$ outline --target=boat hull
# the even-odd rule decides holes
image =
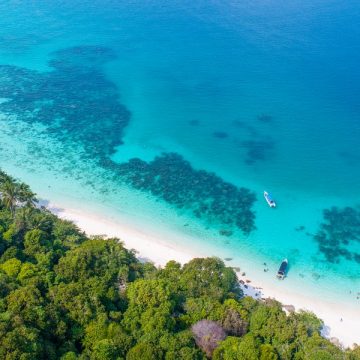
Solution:
[[[274,208],[276,207],[276,203],[275,202],[272,198],[270,194],[268,192],[264,191],[264,197],[269,206],[270,207]]]
[[[282,280],[286,277],[286,273],[288,265],[288,260],[286,259],[284,259],[281,264],[277,273],[277,278]]]

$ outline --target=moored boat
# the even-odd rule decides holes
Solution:
[[[264,197],[270,207],[276,207],[276,204],[271,195],[266,191],[264,191]]]
[[[288,264],[288,260],[286,259],[284,259],[281,264],[277,273],[277,278],[281,279],[282,281],[285,278],[286,274],[286,272]]]

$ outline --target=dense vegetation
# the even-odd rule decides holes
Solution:
[[[27,186],[0,172],[0,359],[125,359],[129,360],[178,359],[204,359],[211,357],[217,360],[244,359],[252,360],[299,359],[346,359],[353,360],[360,359],[359,347],[352,351],[343,351],[320,336],[321,321],[311,314],[303,312],[286,315],[277,301],[257,301],[247,297],[243,297],[233,270],[227,267],[217,258],[195,259],[182,266],[174,261],[169,262],[164,269],[156,269],[153,265],[140,263],[133,252],[125,249],[118,239],[87,238],[73,223],[59,219],[44,208],[37,209],[35,196]]]

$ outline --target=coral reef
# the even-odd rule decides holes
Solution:
[[[275,142],[269,133],[263,127],[258,125],[253,127],[252,122],[248,122],[241,120],[236,120],[231,124],[238,129],[244,130],[242,134],[240,134],[240,139],[237,139],[236,141],[239,147],[245,150],[244,156],[244,160],[245,164],[251,166],[255,164],[260,161],[265,161],[269,159],[273,154],[273,150],[275,149]],[[270,124],[273,120],[272,116],[263,114],[258,116],[257,120],[266,124]]]
[[[354,251],[353,243],[360,243],[360,208],[355,208],[347,207],[340,209],[336,207],[332,207],[331,209],[324,209],[323,214],[324,222],[320,225],[320,229],[318,231],[313,237],[318,244],[320,252],[325,256],[326,260],[332,263],[338,263],[341,258],[351,261],[355,261],[360,263],[360,254]]]
[[[48,132],[65,141],[69,138],[81,142],[90,156],[99,156],[103,157],[113,153],[116,146],[121,144],[122,132],[129,122],[130,114],[126,108],[119,103],[116,86],[105,77],[99,66],[116,57],[110,49],[92,46],[79,46],[55,52],[49,64],[54,69],[46,74],[14,66],[0,66],[0,96],[9,100],[0,104],[0,112],[10,115],[15,114],[23,121],[31,123],[40,122],[48,128]]]
[[[189,162],[176,153],[166,153],[150,162],[146,162],[137,158],[118,165],[118,174],[135,188],[144,191],[148,191],[180,209],[190,209],[196,217],[231,227],[234,226],[246,233],[250,233],[255,227],[254,222],[255,216],[251,209],[256,196],[247,189],[237,187],[224,181],[213,173],[194,169]],[[231,232],[220,227],[221,234],[230,236]]]
[[[252,165],[259,161],[263,161],[267,159],[269,155],[269,153],[273,150],[275,145],[274,144],[273,140],[269,139],[265,140],[251,140],[243,141],[241,144],[242,147],[246,149],[246,153],[245,162],[248,165]]]
[[[255,228],[254,222],[255,216],[251,209],[256,196],[248,190],[231,185],[212,173],[193,169],[190,163],[177,154],[173,153],[165,154],[148,163],[139,159],[133,159],[121,165],[111,160],[111,156],[122,142],[125,128],[130,120],[131,114],[119,101],[117,87],[105,77],[101,66],[117,57],[111,49],[98,46],[78,46],[57,51],[51,54],[49,65],[53,69],[45,73],[19,67],[6,65],[0,66],[0,98],[6,99],[0,103],[0,112],[8,116],[8,121],[15,117],[18,123],[16,127],[24,132],[23,125],[30,127],[40,123],[47,136],[62,144],[64,156],[69,157],[70,152],[80,154],[81,158],[56,170],[74,178],[81,177],[81,164],[91,162],[94,167],[103,169],[101,179],[105,176],[116,184],[125,183],[163,200],[179,209],[189,210],[197,217],[217,224],[217,228],[223,236],[231,236],[234,227],[248,233]],[[41,157],[48,158],[49,154],[44,153],[39,141],[39,136],[33,136],[28,152],[35,158]],[[223,139],[228,134],[216,131],[215,136]],[[86,185],[93,186],[95,180],[91,177],[86,180]],[[106,185],[100,191],[104,193],[114,191]],[[194,120],[189,124],[195,126],[199,123]]]

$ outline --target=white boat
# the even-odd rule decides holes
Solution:
[[[286,274],[286,272],[288,264],[288,260],[286,259],[284,259],[281,264],[277,273],[277,278],[281,279],[282,281],[285,278]]]
[[[276,203],[275,202],[272,198],[270,194],[268,192],[264,191],[264,197],[270,207],[276,207]]]

